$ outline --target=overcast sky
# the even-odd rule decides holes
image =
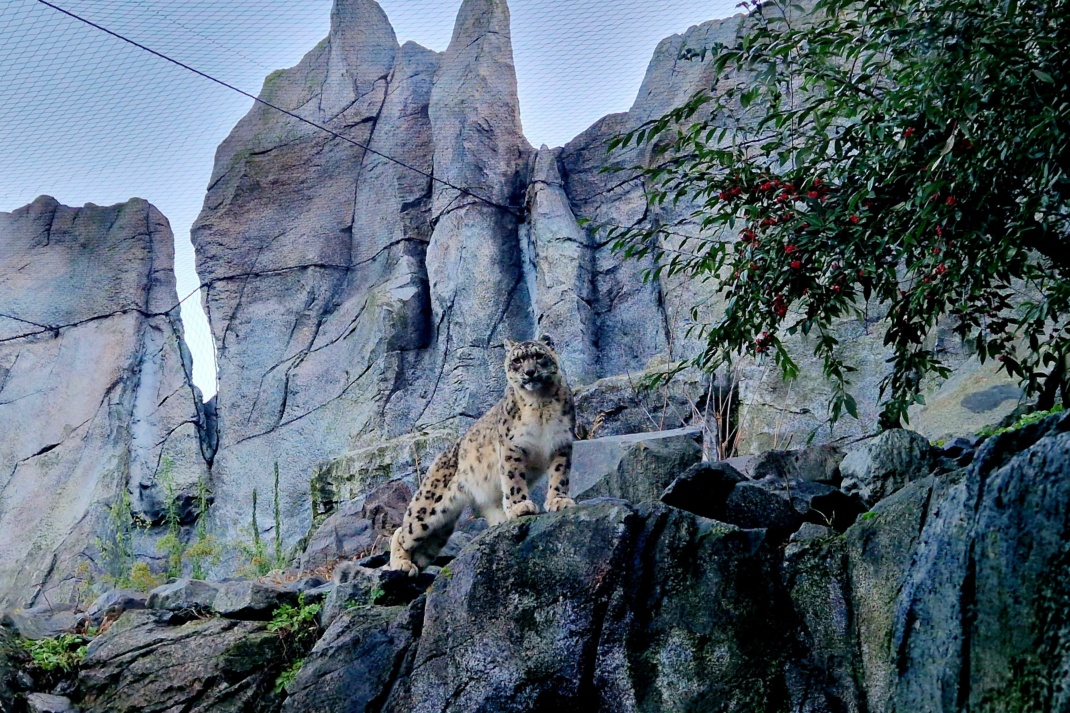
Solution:
[[[112,204],[136,196],[148,199],[168,217],[176,236],[176,271],[180,298],[196,290],[198,283],[188,231],[200,208],[211,171],[215,148],[250,106],[250,100],[65,16],[35,0],[0,0],[0,211],[11,211],[46,193],[69,205]],[[606,113],[628,110],[657,41],[692,25],[736,13],[736,0],[511,0],[513,39],[523,125],[531,144],[562,145]],[[59,6],[254,94],[270,71],[293,65],[329,31],[330,0],[49,0]],[[440,52],[447,47],[460,0],[380,0],[401,42],[412,40]],[[182,315],[194,361],[194,378],[207,397],[215,392],[211,338],[196,294],[184,303]]]

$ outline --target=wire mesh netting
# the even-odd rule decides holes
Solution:
[[[254,95],[274,69],[291,66],[328,33],[332,0],[233,0],[55,0],[51,5],[37,0],[5,0],[0,5],[0,139],[0,210],[10,211],[46,193],[69,205],[116,203],[135,196],[149,200],[169,218],[176,237],[175,267],[186,337],[194,359],[194,379],[208,397],[216,391],[212,338],[200,304],[189,229],[200,209],[212,169],[215,148],[251,105],[251,99],[104,32],[101,27]],[[513,40],[524,131],[532,144],[562,145],[606,113],[628,109],[657,41],[694,24],[735,12],[735,0],[512,0]],[[401,42],[411,39],[438,51],[447,48],[460,0],[381,0]],[[66,10],[101,28],[60,12]]]

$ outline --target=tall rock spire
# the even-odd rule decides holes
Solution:
[[[487,384],[505,384],[500,365],[502,340],[531,338],[533,327],[517,229],[520,194],[531,149],[522,135],[511,42],[508,7],[505,0],[465,0],[459,11],[453,37],[443,57],[431,97],[430,112],[433,133],[435,175],[470,194],[442,184],[435,185],[432,220],[436,223],[428,250],[427,261],[438,348],[443,358],[435,391],[426,418],[437,420],[459,412],[477,416],[498,396]]]

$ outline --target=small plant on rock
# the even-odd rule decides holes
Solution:
[[[297,676],[304,664],[305,660],[303,657],[294,661],[280,673],[274,684],[274,693],[281,694],[295,681]]]
[[[299,596],[297,605],[283,604],[276,610],[271,621],[268,625],[268,630],[277,633],[283,641],[285,657],[288,662],[276,680],[274,689],[277,694],[281,693],[296,677],[304,662],[304,658],[320,636],[322,629],[317,619],[322,605],[318,603],[307,603],[303,594]]]
[[[60,636],[38,640],[25,640],[23,645],[30,658],[30,672],[38,686],[51,687],[75,674],[86,654],[87,648],[87,638],[79,635],[65,634]]]
[[[159,474],[159,482],[163,486],[166,503],[166,511],[164,517],[167,533],[157,542],[157,549],[165,556],[167,577],[177,578],[182,576],[182,566],[185,547],[181,539],[181,516],[176,495],[175,482],[172,472],[173,462],[171,458],[164,456]]]

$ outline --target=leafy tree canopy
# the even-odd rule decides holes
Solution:
[[[640,168],[652,207],[685,206],[678,221],[609,231],[629,255],[653,257],[653,274],[685,274],[707,280],[723,299],[724,311],[698,327],[706,347],[695,362],[713,370],[743,355],[770,355],[788,379],[798,372],[784,336],[807,334],[834,388],[829,417],[858,413],[850,389],[851,366],[840,357],[834,325],[844,317],[883,316],[884,339],[893,356],[882,384],[882,426],[904,423],[927,377],[949,374],[931,338],[944,319],[985,359],[994,358],[1032,394],[1043,391],[1048,373],[1060,374],[1070,346],[1070,51],[1070,0],[877,0],[818,0],[811,8],[777,1],[754,6],[733,45],[690,49],[691,58],[712,62],[717,79],[683,106],[614,140],[610,146],[651,145],[653,158]],[[685,224],[695,238],[679,240]]]

